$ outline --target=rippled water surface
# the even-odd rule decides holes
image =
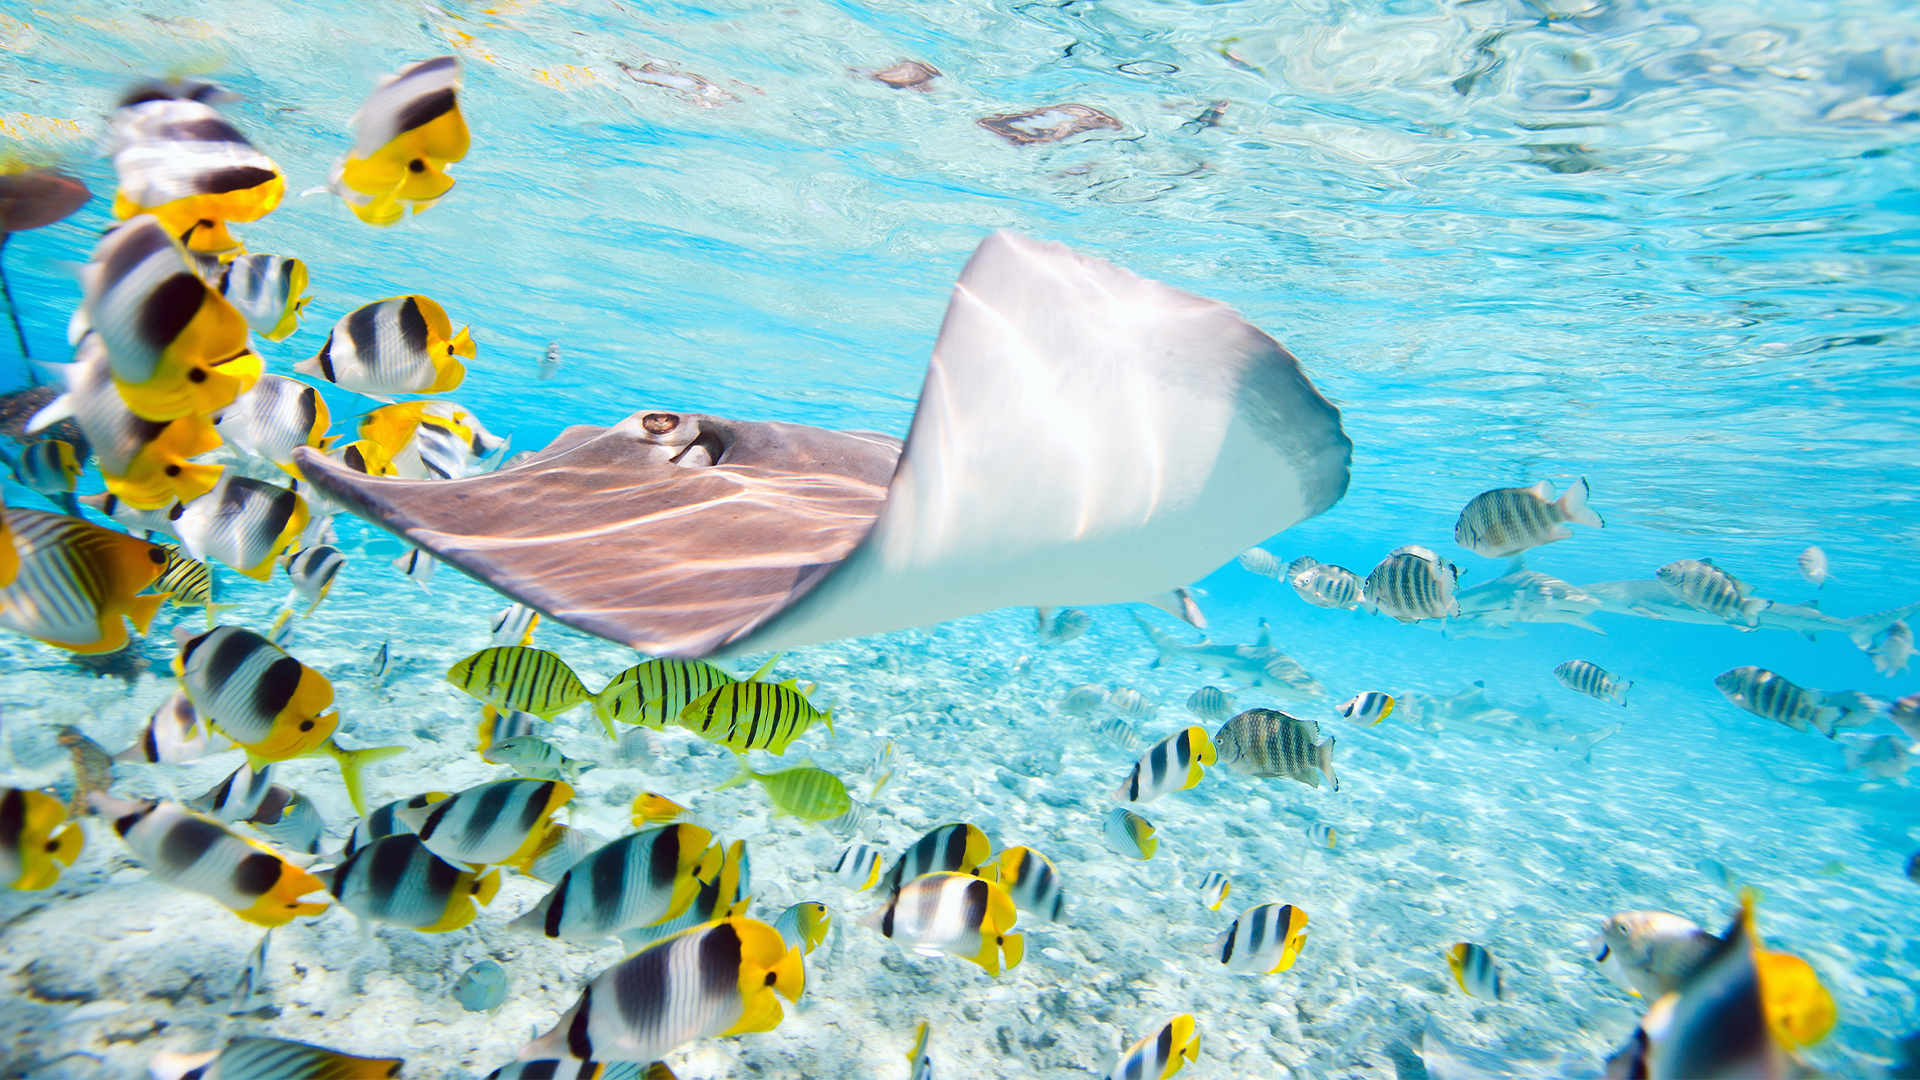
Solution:
[[[1053,240],[1232,305],[1295,352],[1354,440],[1353,485],[1341,504],[1265,545],[1365,571],[1394,546],[1425,543],[1484,583],[1504,569],[1451,543],[1458,508],[1482,489],[1586,477],[1606,526],[1533,553],[1527,565],[1576,584],[1646,577],[1668,560],[1712,556],[1767,597],[1850,617],[1918,601],[1916,294],[1920,292],[1920,18],[1909,3],[1384,2],[744,3],[90,3],[0,4],[0,158],[63,164],[99,196],[68,222],[12,238],[4,264],[33,359],[62,362],[79,267],[112,217],[105,116],[136,79],[196,73],[240,95],[222,111],[289,175],[283,207],[239,232],[250,248],[304,258],[316,298],[297,335],[259,348],[283,375],[353,306],[406,291],[433,295],[480,346],[457,398],[521,449],[649,407],[905,433],[953,279],[984,235],[999,228]],[[800,754],[852,778],[890,736],[911,760],[875,801],[874,843],[895,851],[937,823],[967,819],[1052,855],[1069,885],[1069,924],[1032,932],[1027,965],[996,981],[957,960],[910,958],[853,923],[872,905],[826,871],[845,840],[768,813],[752,786],[709,795],[733,765],[683,733],[664,734],[643,764],[607,762],[583,782],[577,825],[613,837],[641,786],[684,796],[752,842],[764,918],[797,899],[827,900],[841,921],[804,1006],[774,1033],[694,1044],[668,1059],[681,1077],[898,1076],[917,1020],[931,1018],[940,1076],[1086,1076],[1173,1013],[1195,1013],[1206,1041],[1194,1077],[1459,1077],[1419,1052],[1429,1019],[1457,1042],[1579,1076],[1625,1038],[1643,1007],[1597,974],[1585,938],[1615,910],[1666,909],[1718,929],[1736,901],[1702,859],[1759,888],[1762,932],[1812,962],[1839,1002],[1840,1026],[1809,1056],[1835,1076],[1887,1076],[1920,1012],[1920,886],[1901,871],[1920,838],[1920,809],[1907,782],[1847,771],[1840,746],[1736,710],[1711,685],[1726,667],[1759,663],[1810,686],[1896,698],[1920,689],[1832,631],[1817,638],[1608,614],[1488,640],[1306,606],[1289,587],[1230,565],[1201,583],[1215,641],[1252,642],[1259,620],[1327,689],[1324,700],[1287,706],[1339,737],[1341,791],[1227,777],[1155,805],[1163,854],[1135,864],[1107,852],[1098,825],[1131,755],[1053,706],[1077,684],[1136,687],[1161,706],[1149,736],[1191,721],[1179,703],[1215,674],[1155,658],[1124,607],[1099,607],[1086,637],[1043,649],[1024,611],[792,652],[781,673],[816,681],[842,721]],[[228,1018],[226,994],[258,936],[209,902],[146,880],[103,827],[90,827],[88,854],[52,892],[0,898],[1,1073],[131,1076],[151,1054],[255,1032],[410,1059],[405,1076],[483,1075],[554,1019],[618,952],[515,937],[503,925],[543,891],[519,878],[473,928],[453,935],[359,934],[343,912],[275,932],[277,1012]],[[471,703],[439,674],[484,642],[499,597],[443,568],[428,596],[390,569],[398,541],[343,518],[349,569],[288,647],[333,679],[355,738],[414,747],[373,772],[377,800],[497,776],[471,753]],[[365,228],[321,187],[376,76],[447,51],[460,57],[473,147],[443,203],[391,230]],[[138,652],[151,672],[97,681],[26,638],[0,639],[5,782],[40,787],[66,775],[50,727],[72,722],[117,751],[166,693],[170,613]],[[1390,719],[1358,731],[1329,709],[1362,689],[1443,698],[1476,682],[1516,709],[1543,698],[1574,729],[1624,723],[1591,757]],[[1312,914],[1312,944],[1288,974],[1229,977],[1201,954],[1230,915],[1204,910],[1194,887],[1213,868],[1234,876],[1234,900],[1296,902]],[[1118,122],[1057,143],[1011,146],[977,120],[1072,102]],[[1455,940],[1485,943],[1506,966],[1508,1002],[1466,999],[1440,957]],[[499,1015],[463,1013],[446,993],[454,975],[487,954],[506,962],[517,989]],[[122,765],[129,793],[196,795],[238,763],[222,758],[178,770]],[[628,651],[549,624],[539,634],[596,685],[636,660]],[[1580,656],[1637,680],[1627,709],[1563,690],[1551,668]],[[283,781],[312,792],[338,840],[352,815],[330,766],[294,762]],[[226,575],[235,620],[264,630],[282,592]],[[940,70],[926,91],[890,89],[870,73],[909,58]],[[610,753],[583,710],[554,736],[575,757]],[[403,660],[388,690],[366,686],[366,659],[386,639]],[[1811,543],[1832,557],[1833,580],[1817,592],[1793,561]],[[30,380],[11,342],[0,346],[0,383]],[[327,388],[337,423],[372,404]],[[1335,851],[1307,846],[1311,823],[1341,828]],[[549,341],[564,357],[557,378],[536,378]],[[1894,734],[1884,718],[1846,738]]]

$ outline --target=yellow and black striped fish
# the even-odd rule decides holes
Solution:
[[[679,715],[679,723],[699,736],[741,752],[759,748],[778,755],[818,720],[832,732],[832,712],[816,710],[794,680],[776,683],[749,680],[720,686],[689,703]]]
[[[68,822],[68,813],[57,798],[42,792],[8,787],[0,789],[0,884],[17,890],[30,891],[45,889],[58,879],[61,865],[71,865],[83,849],[84,836],[77,822]]]
[[[467,327],[455,332],[446,311],[432,299],[419,295],[404,295],[366,304],[342,317],[316,355],[292,365],[296,372],[326,379],[340,387],[380,399],[395,393],[444,393],[459,387],[467,370],[457,357],[473,359],[477,351]]]
[[[269,579],[276,557],[305,530],[311,517],[306,502],[296,491],[228,471],[206,495],[187,503],[172,525],[188,553],[197,558],[214,558],[260,582]]]
[[[43,495],[55,495],[74,492],[82,467],[71,444],[57,439],[42,439],[29,444],[21,454],[16,469],[16,477],[21,484]]]
[[[273,254],[244,254],[226,264],[217,281],[220,292],[243,316],[254,331],[271,341],[281,341],[296,331],[299,315],[313,298],[301,295],[308,285],[308,272],[302,260]]]
[[[252,222],[274,209],[284,196],[285,179],[275,163],[259,151],[209,103],[221,95],[219,88],[198,81],[169,85],[150,84],[136,88],[124,98],[112,118],[113,158],[120,185],[113,206],[115,216],[123,219],[142,214],[154,215],[172,236],[183,238],[193,251],[218,256],[241,248],[225,227],[228,221]]]
[[[191,812],[173,802],[129,802],[95,794],[95,807],[111,818],[114,826],[134,855],[157,879],[212,897],[249,922],[270,927],[284,924],[299,916],[320,914],[326,904],[302,902],[299,898],[323,889],[323,882],[258,843],[235,834],[219,822]]]
[[[79,325],[96,331],[105,347],[113,377],[129,410],[146,420],[167,421],[190,415],[203,417],[227,405],[252,386],[262,370],[262,358],[250,349],[248,327],[241,313],[203,281],[174,237],[153,217],[144,215],[129,220],[102,238],[84,272],[84,296]]]
[[[614,722],[663,728],[669,718],[678,718],[687,705],[713,690],[736,681],[733,676],[713,665],[698,660],[654,659],[632,667],[616,676],[594,698],[594,709],[611,731]]]
[[[167,565],[154,587],[155,591],[168,594],[168,602],[175,606],[202,606],[211,629],[218,612],[234,607],[213,602],[213,576],[208,564],[189,558],[176,545],[162,545],[167,554]]]
[[[63,515],[7,507],[0,511],[8,523],[19,562],[13,582],[0,590],[0,627],[76,653],[110,653],[125,647],[129,640],[124,620],[130,619],[143,634],[165,597],[158,595],[139,595],[158,579],[167,561],[163,547]]]
[[[527,712],[546,720],[593,698],[574,672],[556,653],[522,646],[505,646],[486,648],[456,663],[447,671],[448,682],[482,702],[505,710]]]
[[[416,214],[430,206],[455,186],[445,167],[464,158],[469,147],[470,136],[458,106],[460,71],[456,57],[442,56],[414,63],[383,79],[354,116],[358,136],[352,153],[334,166],[328,184],[363,222],[381,227],[396,223],[410,207]]]

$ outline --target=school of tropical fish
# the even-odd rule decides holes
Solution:
[[[259,981],[272,931],[298,920],[351,918],[362,933],[454,934],[503,901],[504,882],[535,882],[541,898],[503,923],[518,949],[616,941],[625,957],[581,976],[572,1003],[481,1076],[672,1078],[672,1057],[693,1043],[772,1032],[796,1009],[833,1010],[806,994],[823,943],[857,926],[922,963],[967,962],[989,981],[1020,967],[1085,904],[1108,899],[1067,875],[1015,815],[940,823],[897,851],[873,842],[871,820],[905,756],[833,699],[844,668],[797,673],[783,652],[740,674],[710,657],[654,655],[592,686],[559,651],[534,645],[548,611],[513,595],[502,610],[450,614],[487,629],[489,645],[471,653],[405,642],[468,706],[472,757],[500,775],[456,790],[393,791],[379,769],[408,748],[368,744],[335,696],[343,678],[377,689],[389,676],[391,639],[351,672],[302,659],[298,630],[346,579],[434,595],[435,554],[415,545],[389,566],[357,565],[334,520],[366,509],[303,470],[322,457],[362,476],[444,484],[510,469],[509,444],[453,399],[477,355],[478,302],[416,294],[371,298],[338,316],[313,355],[273,374],[253,339],[282,342],[312,318],[308,265],[296,256],[249,252],[245,234],[286,197],[286,173],[221,114],[222,88],[179,78],[132,87],[111,117],[115,225],[85,258],[60,394],[35,411],[14,474],[53,508],[0,507],[0,629],[79,656],[116,655],[151,630],[163,606],[200,609],[174,626],[169,695],[131,746],[110,755],[77,728],[59,735],[74,764],[60,789],[0,789],[0,880],[21,893],[52,889],[88,846],[105,845],[151,879],[203,897],[262,930],[234,1012],[271,1008],[274,989]],[[1083,794],[1114,865],[1151,862],[1178,828],[1152,819],[1203,785],[1248,784],[1321,800],[1341,791],[1337,731],[1391,738],[1399,726],[1466,738],[1491,755],[1513,741],[1589,758],[1637,714],[1656,672],[1616,672],[1576,655],[1550,669],[1559,685],[1630,720],[1571,729],[1542,704],[1509,709],[1466,674],[1453,696],[1371,686],[1336,704],[1324,683],[1280,649],[1265,618],[1253,643],[1224,645],[1137,606],[1126,613],[1160,668],[1189,677],[1190,695],[1159,701],[1134,686],[1085,683],[1058,700],[1047,721],[1110,743],[1109,786]],[[1765,596],[1710,557],[1676,557],[1636,578],[1578,585],[1526,568],[1526,556],[1546,544],[1604,538],[1586,480],[1487,489],[1463,502],[1452,541],[1500,570],[1456,564],[1415,535],[1365,572],[1252,547],[1237,562],[1317,608],[1464,637],[1512,638],[1546,622],[1598,631],[1596,611],[1731,630],[1842,634],[1890,679],[1907,671],[1918,604],[1847,618]],[[1761,936],[1767,898],[1745,889],[1711,929],[1665,911],[1621,911],[1593,926],[1583,963],[1646,1005],[1603,1068],[1608,1077],[1813,1076],[1804,1055],[1837,1025],[1831,960]],[[450,169],[471,151],[458,58],[441,55],[402,67],[371,88],[325,186],[362,227],[391,227],[461,194]],[[845,842],[816,875],[825,895],[766,911],[749,844],[713,814],[608,774],[682,745],[724,757],[737,771],[711,790],[745,789],[797,829],[825,829]],[[1833,746],[1847,768],[1902,786],[1920,735],[1920,699],[1807,686],[1753,663],[1712,680],[1731,707]],[[1182,881],[1193,926],[1138,925],[1143,936],[1206,928],[1212,940],[1189,950],[1193,970],[1281,981],[1316,963],[1315,933],[1338,914],[1311,913],[1282,890],[1255,891],[1215,866]],[[400,1076],[405,1054],[369,1057],[289,1039],[255,1035],[151,1059],[156,1078]],[[1209,1001],[1195,992],[1135,1042],[1076,1067],[1115,1080],[1171,1077],[1202,1060]],[[1567,972],[1514,972],[1493,939],[1431,942],[1431,973],[1479,1004],[1509,1002],[1516,979],[1574,984]],[[233,771],[210,789],[157,800],[116,793],[115,765],[165,771],[237,751]],[[492,1014],[516,992],[515,951],[465,967],[451,993],[465,1011]],[[997,1074],[992,1063],[943,1058],[938,1030],[921,1020],[899,1048],[908,1080]],[[333,823],[274,770],[307,757],[327,761],[356,817]],[[1030,646],[1062,654],[1098,623],[1097,609],[1040,606]],[[609,840],[571,824],[589,783],[633,828]],[[286,598],[259,631],[222,620],[249,581]],[[873,746],[863,775],[837,775],[806,755],[821,738]],[[29,203],[71,200],[55,175],[0,175],[0,192]],[[1285,837],[1289,846],[1336,854],[1361,841],[1325,820]],[[552,737],[563,714],[597,735],[595,757],[570,757]],[[367,411],[345,421],[298,375],[367,398]],[[920,64],[872,74],[889,87],[919,87],[940,73]],[[1182,589],[1163,609],[1204,629],[1204,598]],[[1825,585],[1828,556],[1809,546],[1796,564],[1809,585]],[[564,363],[556,341],[528,369],[547,381]],[[1027,118],[995,117],[1005,138],[1032,136]],[[105,490],[75,498],[90,469]],[[979,1001],[1012,1009],[984,983]],[[1920,885],[1920,851],[1904,870]]]

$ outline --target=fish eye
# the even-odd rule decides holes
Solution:
[[[312,731],[314,725],[314,721],[310,719],[301,721],[299,728],[302,732]]]
[[[156,547],[148,549],[148,556],[151,561],[156,564],[164,564],[166,561],[166,555],[163,549]]]
[[[774,985],[777,981],[777,975],[775,972],[769,971],[765,978],[765,985]]]
[[[169,464],[165,469],[166,474],[170,477],[176,477],[180,475],[182,470],[180,465],[176,464]]]
[[[195,368],[188,373],[188,380],[195,383],[202,383],[208,378],[207,374],[203,369]]]
[[[409,162],[408,167],[411,172],[420,173],[425,172],[427,167],[424,160],[416,158]]]
[[[49,839],[45,844],[45,850],[49,852],[54,852],[58,850],[60,846],[58,841]],[[768,980],[771,981],[771,973]]]

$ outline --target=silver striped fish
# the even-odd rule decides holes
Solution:
[[[1107,696],[1107,704],[1126,715],[1135,718],[1149,717],[1157,712],[1157,706],[1137,690],[1127,687],[1118,687]]]
[[[302,260],[271,254],[241,254],[226,263],[217,280],[219,291],[242,315],[252,329],[270,341],[282,341],[297,329],[299,316],[313,298],[301,295],[308,285],[308,272]]]
[[[1255,906],[1242,913],[1210,945],[1208,953],[1230,971],[1251,974],[1267,974],[1287,970],[1293,965],[1306,941],[1307,912],[1294,905],[1270,903]]]
[[[1749,665],[1728,670],[1715,678],[1714,684],[1730,702],[1754,714],[1802,732],[1816,732],[1833,739],[1838,726],[1860,726],[1870,721],[1877,702],[1853,691],[1832,694],[1801,687],[1774,672]]]
[[[397,1077],[405,1059],[367,1058],[304,1043],[268,1037],[247,1036],[233,1039],[219,1052],[181,1053],[163,1050],[155,1055],[149,1066],[156,1080],[231,1080],[242,1077],[308,1078],[313,1077]]]
[[[1153,801],[1170,792],[1192,788],[1203,778],[1205,765],[1213,764],[1216,759],[1215,747],[1203,727],[1189,726],[1165,737],[1148,750],[1134,765],[1128,776],[1112,795],[1115,800],[1139,804]]]
[[[1009,933],[1018,917],[1014,901],[1000,885],[965,873],[935,872],[911,880],[889,898],[887,905],[861,918],[860,923],[924,956],[943,952],[979,964],[988,974],[996,976],[1020,964],[1024,954],[1023,935]]]
[[[455,333],[444,308],[426,296],[405,295],[368,303],[340,318],[317,355],[292,365],[296,372],[325,379],[345,389],[379,399],[398,393],[444,393],[459,387],[466,370],[456,357],[473,358],[477,352],[466,327]]]
[[[1146,818],[1118,806],[1109,812],[1103,822],[1103,835],[1110,849],[1127,858],[1143,861],[1152,859],[1157,851],[1158,841],[1155,828]]]
[[[1185,704],[1189,712],[1204,720],[1219,722],[1225,720],[1235,713],[1235,698],[1216,687],[1208,685],[1201,688],[1190,695]]]
[[[153,713],[141,735],[132,746],[113,758],[118,761],[176,764],[192,762],[230,748],[234,745],[227,737],[212,730],[211,726],[202,722],[185,690],[177,688]]]
[[[1714,565],[1711,559],[1681,559],[1664,565],[1655,573],[1658,579],[1671,595],[1700,610],[1714,615],[1744,631],[1758,628],[1760,613],[1770,606],[1771,602],[1751,595],[1753,587]]]
[[[719,869],[721,854],[709,830],[689,823],[642,831],[610,842],[572,866],[534,907],[508,924],[510,928],[573,941],[603,938],[679,916],[690,906],[702,878],[711,878]]]
[[[294,491],[230,471],[225,473],[208,493],[186,504],[173,526],[187,552],[196,559],[214,558],[258,581],[267,581],[276,557],[305,529],[311,516],[304,500]]]
[[[1570,660],[1557,665],[1553,670],[1555,677],[1563,686],[1599,700],[1611,700],[1624,707],[1627,703],[1627,693],[1634,682],[1611,673],[1587,660]]]
[[[1449,968],[1462,990],[1470,997],[1483,1000],[1502,1000],[1504,996],[1502,980],[1493,956],[1490,951],[1479,945],[1470,943],[1456,943],[1447,950],[1446,957]]]
[[[841,878],[857,891],[863,891],[874,886],[880,878],[880,861],[883,855],[881,851],[863,842],[855,842],[842,852],[830,869],[832,873]]]
[[[1573,535],[1568,522],[1601,529],[1603,520],[1586,505],[1590,489],[1583,477],[1554,500],[1552,484],[1544,481],[1526,488],[1491,489],[1476,496],[1464,507],[1455,525],[1455,539],[1461,546],[1487,558],[1505,558]]]
[[[299,446],[311,446],[326,452],[330,445],[327,435],[331,422],[330,411],[317,389],[296,379],[264,373],[252,387],[211,417],[216,430],[226,442],[240,452],[274,464],[298,479],[301,474],[293,465],[293,452]]]
[[[404,807],[395,811],[396,819],[406,822],[434,854],[454,863],[518,865],[529,858],[543,838],[551,815],[572,798],[573,788],[564,782],[527,779],[509,779],[480,784],[425,807]]]
[[[1318,789],[1322,773],[1335,792],[1340,789],[1333,768],[1333,752],[1336,740],[1331,737],[1321,742],[1319,726],[1316,722],[1297,718],[1276,710],[1252,709],[1235,716],[1215,733],[1214,740],[1220,764],[1248,776],[1291,778]]]
[[[1248,572],[1281,581],[1282,575],[1277,557],[1264,549],[1256,547],[1243,552],[1238,558],[1239,565]]]
[[[1453,592],[1460,570],[1428,549],[1415,545],[1407,545],[1394,550],[1371,571],[1364,584],[1364,604],[1373,612],[1390,616],[1403,623],[1455,615],[1460,611]]]
[[[1284,578],[1300,598],[1317,607],[1340,610],[1351,610],[1361,606],[1364,590],[1362,580],[1352,571],[1337,565],[1320,563],[1309,556],[1300,556],[1289,565]]]
[[[881,880],[881,892],[889,895],[898,891],[904,883],[933,872],[971,873],[987,861],[991,852],[991,842],[979,827],[965,823],[951,823],[934,828],[917,840],[892,865]]]
[[[694,928],[642,950],[597,976],[551,1029],[518,1051],[521,1060],[618,1061],[653,1062],[692,1039],[772,1029],[785,1017],[781,1006],[770,998],[776,993],[796,1002],[806,985],[800,948],[787,946],[777,929],[756,920],[732,917]]]
[[[399,816],[400,811],[411,808],[424,808],[450,797],[446,792],[429,792],[393,801],[375,809],[357,822],[339,858],[343,860],[357,850],[383,837],[413,833],[413,827]]]
[[[1002,851],[993,863],[994,879],[1007,891],[1017,909],[1048,921],[1059,922],[1064,915],[1064,890],[1058,870],[1043,854],[1029,847],[1018,846]]]
[[[1174,1018],[1154,1033],[1134,1044],[1123,1055],[1109,1075],[1107,1080],[1163,1080],[1180,1072],[1187,1061],[1197,1061],[1200,1053],[1200,1039],[1195,1018],[1189,1013]]]
[[[1122,717],[1106,717],[1094,726],[1094,732],[1108,739],[1125,751],[1131,753],[1136,752],[1144,741],[1137,728],[1129,721]]]
[[[199,797],[188,801],[187,806],[191,809],[205,813],[222,823],[229,824],[250,818],[260,809],[272,786],[271,764],[265,764],[257,771],[244,762],[232,773]]]
[[[332,870],[318,874],[343,907],[365,921],[403,927],[425,933],[451,932],[470,924],[477,915],[476,903],[489,904],[500,884],[500,870],[481,871],[452,864],[435,855],[417,835],[402,833],[380,838],[356,850]]]

